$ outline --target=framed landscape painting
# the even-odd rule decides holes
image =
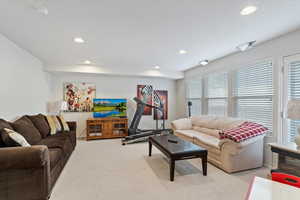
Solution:
[[[63,84],[64,101],[66,101],[68,106],[68,112],[93,112],[93,99],[95,98],[96,94],[96,88],[95,84],[91,83],[87,83],[83,82],[79,83],[71,82],[67,82]]]
[[[167,120],[168,118],[168,91],[164,90],[155,90],[154,93],[154,98],[153,96],[154,101],[154,105],[158,107],[161,107],[163,105],[164,110],[164,114],[160,111],[156,111],[158,110],[154,109],[154,120],[160,120],[164,119]]]
[[[141,100],[145,103],[152,105],[152,99],[153,87],[150,85],[137,85],[137,98]],[[145,107],[144,110],[143,115],[152,115],[152,108],[148,107]]]

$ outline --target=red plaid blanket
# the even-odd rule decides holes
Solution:
[[[252,122],[245,122],[240,125],[239,126],[228,130],[222,131],[218,134],[220,135],[220,139],[227,139],[225,138],[232,140],[236,142],[241,142],[250,138],[263,134],[269,129],[259,124]]]

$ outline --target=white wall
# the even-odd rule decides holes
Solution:
[[[12,120],[19,116],[26,114],[42,113],[46,113],[46,104],[48,97],[49,91],[47,79],[47,73],[43,71],[43,66],[41,61],[9,40],[7,38],[0,34],[0,97],[1,101],[0,108],[0,117],[8,120]]]
[[[130,121],[135,111],[135,104],[131,99],[136,96],[137,84],[147,84],[152,85],[155,89],[168,90],[169,109],[168,110],[169,112],[167,124],[176,118],[176,81],[174,80],[158,78],[133,77],[121,76],[113,76],[99,75],[71,73],[51,73],[51,97],[53,101],[62,100],[63,98],[63,83],[68,81],[81,82],[91,82],[96,84],[96,98],[128,98],[128,116]],[[65,118],[68,120],[73,120],[77,121],[78,125],[78,130],[77,135],[80,137],[85,136],[86,122],[86,118],[92,117],[92,113],[64,113]],[[155,121],[153,120],[153,116],[143,116],[140,128],[155,128]]]
[[[176,81],[176,92],[177,102],[176,106],[177,110],[177,118],[182,118],[187,117],[187,103],[185,97],[186,96],[185,81],[184,79],[180,79]]]
[[[282,77],[281,68],[283,65],[283,57],[295,54],[300,53],[300,30],[290,33],[257,46],[245,52],[241,52],[234,54],[228,56],[214,61],[204,67],[196,67],[185,72],[185,80],[195,76],[202,76],[209,73],[220,71],[224,71],[245,66],[250,65],[263,60],[268,59],[273,60],[274,72],[274,78],[273,76],[275,93],[274,100],[274,118],[273,125],[274,127],[273,132],[273,136],[265,138],[265,144],[271,142],[276,142],[281,140],[282,130],[280,113],[282,110],[282,101],[281,97],[282,91],[281,85],[282,81]],[[271,154],[269,148],[265,145],[265,162],[268,166],[271,161]],[[181,96],[181,100],[179,99],[176,101],[183,102],[182,98]],[[180,107],[184,105],[178,105]]]
[[[300,47],[299,43],[300,39],[300,28],[299,30],[286,34],[280,37],[261,44],[247,51],[243,52],[238,52],[222,58],[216,60],[210,63],[204,67],[196,67],[186,71],[184,75],[186,79],[187,78],[201,74],[202,75],[206,73],[210,73],[214,71],[219,71],[226,70],[243,66],[257,62],[262,60],[271,58],[275,63],[275,67],[278,67],[282,65],[282,61],[284,56],[292,55],[295,54],[300,53]]]

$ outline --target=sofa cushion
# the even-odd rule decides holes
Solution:
[[[47,137],[38,142],[38,145],[45,145],[49,148],[61,148],[61,150],[64,146],[65,140],[69,138],[65,137],[54,137],[50,136],[48,137]]]
[[[179,119],[172,122],[172,125],[175,130],[188,130],[192,129],[192,123],[191,119],[187,118],[182,118],[184,119]]]
[[[49,148],[59,148],[63,151],[64,155],[68,155],[72,152],[73,148],[73,147],[70,140],[68,136],[64,134],[55,134],[57,135],[49,136],[41,140],[38,144],[39,145],[45,145]]]
[[[13,123],[29,123],[27,124],[33,125],[32,121],[25,115],[19,118],[14,122],[11,124],[13,125]]]
[[[231,129],[238,126],[244,122],[244,120],[242,120],[234,118],[226,117],[216,117],[215,119],[210,122],[210,126],[214,128],[215,129],[222,130],[226,130]]]
[[[28,117],[32,122],[34,125],[39,131],[42,137],[43,138],[47,137],[50,133],[50,128],[46,119],[44,115],[40,114],[36,115],[28,116]]]
[[[7,147],[17,147],[15,146],[29,147],[31,146],[22,135],[10,129],[6,128],[0,130],[1,132],[1,136],[3,141]]]
[[[73,149],[75,148],[76,144],[76,131],[72,130],[70,131],[66,131],[68,132],[62,131],[63,132],[59,132],[54,136],[56,136],[60,137],[58,136],[63,135],[63,137],[68,137],[73,147]]]
[[[10,124],[10,123],[5,120],[1,119],[0,120],[0,130],[4,129],[5,128],[11,129],[12,131],[13,128]],[[0,147],[5,147],[6,145],[2,139],[1,135],[0,137]]]
[[[10,129],[14,129],[13,128],[10,123],[5,120],[1,119],[0,120],[0,129],[6,128]]]
[[[63,153],[61,149],[59,148],[49,148],[50,165],[50,167],[52,170],[63,157]]]
[[[197,140],[198,140],[207,145],[214,148],[219,149],[220,149],[220,144],[219,146],[220,141],[221,140],[213,136],[202,133],[197,132],[199,133],[195,134],[194,139]]]
[[[210,128],[212,129],[216,127],[211,123],[217,118],[214,116],[205,116],[199,115],[201,116],[195,116],[191,118],[192,122],[193,127],[194,126],[197,126],[206,128]]]
[[[193,130],[176,130],[175,133],[187,136],[188,137],[192,138],[200,132]]]
[[[200,116],[196,116],[192,117],[192,122],[193,126],[196,126],[205,128],[221,130],[225,130],[233,128],[238,126],[244,122],[246,121],[244,120],[234,118],[226,117],[222,117],[210,116],[202,115]]]
[[[19,133],[27,140],[29,144],[33,145],[38,143],[42,138],[38,130],[33,124],[30,119],[24,116],[24,117],[21,118],[13,123],[12,124],[13,127],[15,131]]]
[[[203,133],[213,136],[217,138],[219,138],[219,132],[222,130],[212,129],[201,127],[195,126],[194,125],[193,130]]]

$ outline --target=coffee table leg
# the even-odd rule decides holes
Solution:
[[[203,156],[205,157],[202,157],[202,165],[203,175],[206,176],[207,174],[207,156]]]
[[[152,153],[152,144],[150,140],[149,141],[149,157],[151,157]]]
[[[170,181],[174,181],[174,176],[175,164],[175,160],[171,159],[170,162]]]

